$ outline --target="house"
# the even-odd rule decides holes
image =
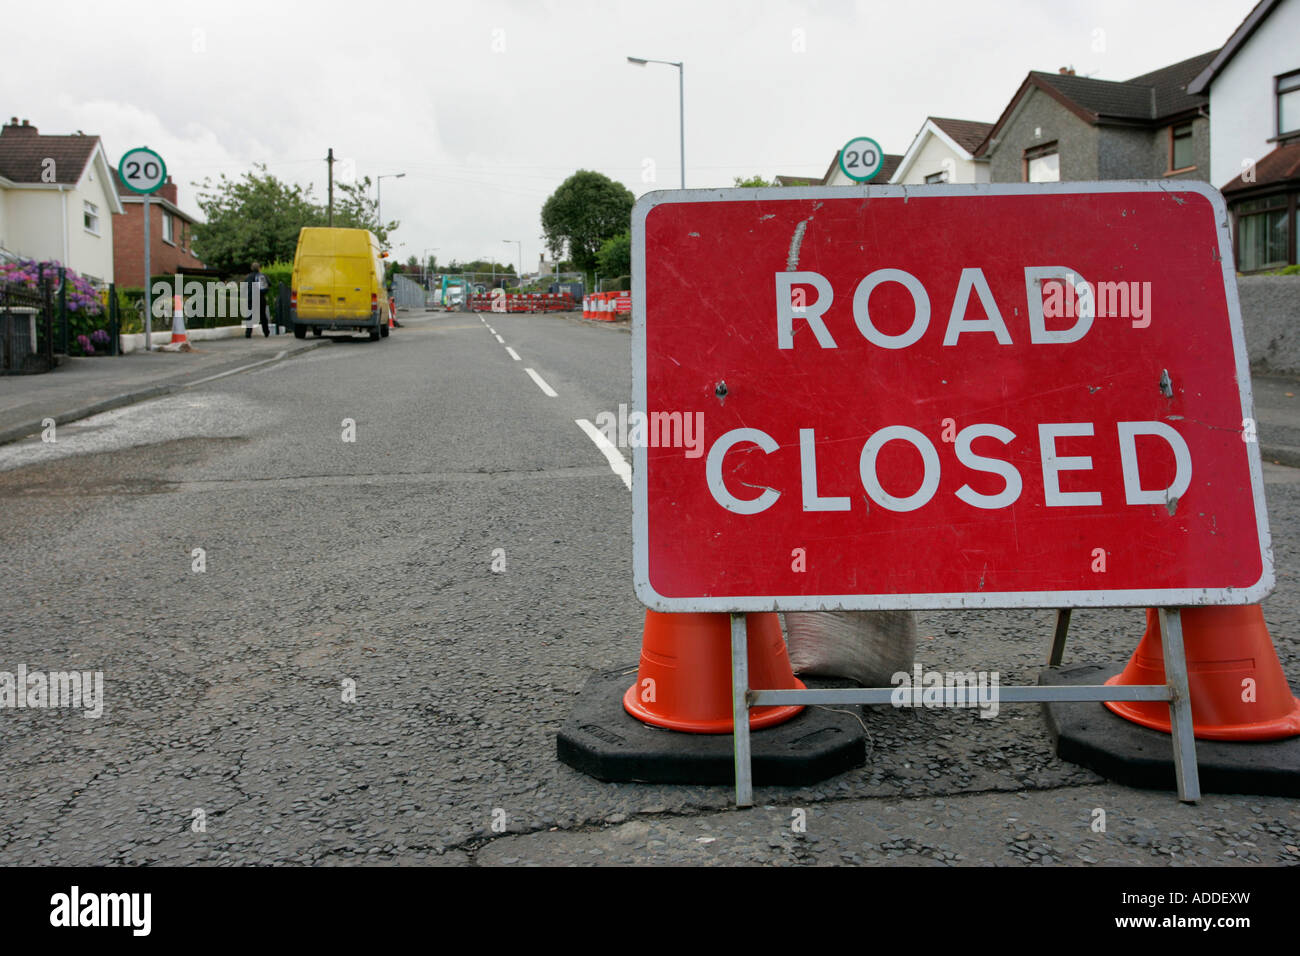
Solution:
[[[177,187],[169,174],[163,185],[150,198],[150,270],[154,276],[203,270],[203,264],[193,253],[193,230],[196,220],[179,208]],[[114,227],[114,280],[119,286],[138,287],[143,285],[144,268],[143,253],[143,197],[122,184],[114,169],[114,181],[125,211]]]
[[[821,178],[813,177],[778,175],[775,176],[775,185],[779,187],[801,187],[822,185],[823,181]]]
[[[1031,70],[975,155],[988,162],[991,182],[1033,182],[1124,179],[1209,179],[1209,97],[1189,91],[1188,86],[1218,54],[1217,49],[1126,81],[1110,81],[1076,75],[1066,67],[1055,74]]]
[[[1213,109],[1210,127],[1210,181],[1222,189],[1232,214],[1237,268],[1246,273],[1297,264],[1297,210],[1300,193],[1300,0],[1262,0],[1237,28],[1224,46],[1191,82],[1189,92],[1208,96]]]
[[[896,184],[957,183],[977,183],[989,181],[988,160],[974,155],[993,127],[992,123],[935,117],[927,117],[926,121],[890,177],[888,182]]]
[[[20,123],[16,116],[0,129],[0,257],[59,262],[98,285],[113,280],[114,218],[123,208],[113,183],[114,177],[99,137],[83,134],[43,135],[25,119]]]
[[[859,185],[855,181],[846,175],[840,165],[840,151],[837,150],[821,182],[825,185]],[[878,185],[888,183],[904,157],[894,154],[884,154],[881,167],[873,177],[866,182]]]

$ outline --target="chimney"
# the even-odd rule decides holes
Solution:
[[[1058,72],[1062,75],[1075,76],[1075,69],[1071,66],[1064,66],[1059,68]]]
[[[170,202],[174,205],[178,205],[177,196],[177,187],[170,174],[168,175],[165,182],[158,190],[158,195]]]
[[[20,126],[18,117],[11,117],[11,121],[0,130],[0,134],[29,136],[38,134],[37,128],[29,124],[28,120],[23,119]]]

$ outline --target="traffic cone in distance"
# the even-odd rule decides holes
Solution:
[[[1259,605],[1190,607],[1181,610],[1184,647],[1187,660],[1190,700],[1195,738],[1220,741],[1271,741],[1300,735],[1300,701],[1293,696],[1280,664]],[[1145,685],[1166,683],[1158,609],[1148,609],[1146,631],[1124,671],[1106,682],[1110,685]],[[1163,702],[1135,702],[1105,701],[1106,708],[1130,721],[1166,733],[1171,733],[1169,706]]]
[[[637,681],[623,696],[624,709],[640,721],[667,729],[702,734],[731,734],[733,730],[732,670],[729,614],[725,613],[666,613],[647,610]],[[794,677],[776,612],[746,614],[749,685],[761,689],[804,689],[804,684]],[[800,705],[754,707],[748,710],[752,731],[778,724],[793,717],[805,709]]]
[[[184,309],[183,300],[180,295],[175,295],[173,303],[173,316],[171,344],[188,343],[187,334],[184,323]]]

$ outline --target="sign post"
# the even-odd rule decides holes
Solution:
[[[126,187],[142,196],[143,217],[144,269],[144,304],[145,351],[151,350],[151,326],[152,310],[150,228],[150,196],[164,185],[167,176],[165,163],[159,154],[146,147],[139,147],[127,151],[120,160],[118,166],[119,178]]]
[[[1230,239],[1222,197],[1205,184],[1116,182],[926,187],[868,187],[867,194],[815,187],[786,190],[773,199],[754,189],[661,192],[642,197],[633,214],[633,399],[651,437],[634,448],[634,570],[636,594],[652,610],[732,613],[780,610],[1014,608],[1063,608],[1051,653],[1059,657],[1071,607],[1150,606],[1162,609],[1166,685],[1002,687],[1002,701],[1157,700],[1171,703],[1179,797],[1195,801],[1199,794],[1178,609],[1190,605],[1258,603],[1273,587],[1272,560]],[[738,804],[749,805],[749,706],[897,702],[898,688],[766,691],[747,687],[743,616],[733,619]],[[702,312],[695,297],[703,287],[730,310]]]

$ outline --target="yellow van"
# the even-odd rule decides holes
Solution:
[[[291,319],[294,335],[304,339],[308,328],[318,337],[326,330],[367,331],[372,341],[388,335],[388,299],[384,283],[384,257],[375,234],[363,229],[307,227],[301,229],[296,250],[291,281]]]

